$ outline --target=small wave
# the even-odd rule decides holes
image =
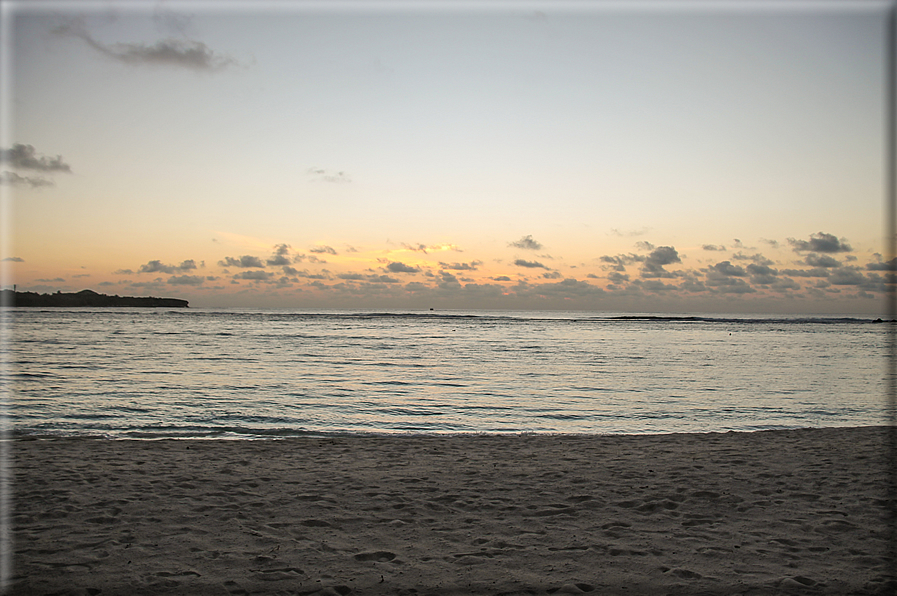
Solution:
[[[594,318],[593,321],[626,321],[667,322],[676,323],[680,322],[691,323],[740,324],[751,325],[758,324],[767,325],[771,324],[788,325],[813,324],[869,324],[892,323],[897,321],[890,320],[849,317],[812,317],[774,318],[760,317],[756,318],[746,317],[742,318],[695,316],[655,315],[619,315],[603,318]]]

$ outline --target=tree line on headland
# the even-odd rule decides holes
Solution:
[[[76,293],[39,294],[34,292],[20,292],[13,290],[0,290],[0,305],[20,307],[153,307],[188,308],[188,301],[179,299],[148,297],[125,297],[105,295],[87,289]]]

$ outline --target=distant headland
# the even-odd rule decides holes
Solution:
[[[147,297],[129,297],[111,296],[97,293],[91,290],[86,289],[76,293],[38,294],[34,292],[20,292],[13,290],[0,290],[0,303],[4,306],[27,307],[151,307],[188,308],[188,301],[179,299]]]

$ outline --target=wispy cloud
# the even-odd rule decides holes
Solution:
[[[763,255],[759,253],[755,253],[749,255],[739,252],[732,254],[732,259],[737,260],[746,261],[750,261],[756,264],[768,265],[772,265],[773,261]]]
[[[343,184],[352,182],[351,178],[346,172],[330,170],[323,168],[314,167],[306,169],[306,173],[309,177],[310,181],[319,181],[331,183]]]
[[[94,38],[80,22],[73,21],[52,30],[57,35],[80,39],[90,47],[102,55],[127,65],[138,66],[161,66],[181,68],[198,71],[217,71],[238,63],[234,58],[216,52],[200,41],[185,39],[168,38],[151,44],[139,43],[120,43],[104,44]]]
[[[645,251],[652,251],[657,247],[651,243],[647,241],[638,241],[635,245],[638,250]]]
[[[47,187],[56,185],[53,181],[44,178],[38,177],[22,176],[13,172],[3,171],[0,175],[0,184],[10,186],[29,186],[33,188]]]
[[[617,236],[624,237],[629,237],[640,236],[649,232],[649,228],[643,228],[636,230],[621,230],[614,228],[610,230],[610,234]]]
[[[58,155],[53,158],[37,154],[35,148],[31,145],[15,144],[9,149],[4,149],[0,150],[0,162],[4,163],[16,168],[32,170],[49,173],[54,172],[62,172],[71,173],[71,169],[70,165],[64,162],[61,156]]]
[[[56,172],[71,173],[71,166],[64,162],[61,156],[52,157],[38,155],[33,145],[15,144],[10,149],[0,149],[0,162],[13,168],[51,174]],[[28,186],[35,188],[54,186],[54,181],[40,176],[28,176],[10,171],[3,171],[0,175],[0,184],[8,186]]]
[[[403,250],[414,252],[420,252],[425,254],[429,254],[429,252],[443,252],[447,251],[460,252],[464,252],[457,245],[451,244],[442,244],[426,245],[422,243],[403,243],[401,245]]]
[[[421,243],[415,244],[401,243],[401,246],[406,249],[413,252],[421,252],[427,255],[427,246]]]
[[[447,270],[472,271],[477,270],[479,266],[483,264],[483,261],[476,260],[469,263],[450,263],[440,262],[439,266]]]

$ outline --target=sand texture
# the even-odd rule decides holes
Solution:
[[[114,441],[94,439],[13,440],[13,454],[15,552],[11,594],[155,595],[330,594],[600,594],[604,595],[723,594],[893,594],[887,557],[890,534],[886,428],[854,428],[739,433],[601,437],[521,436],[413,437],[347,436],[266,441]]]

